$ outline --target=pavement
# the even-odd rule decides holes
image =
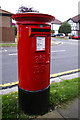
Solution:
[[[75,97],[74,101],[73,101],[65,106],[65,107],[58,108],[52,111],[47,113],[47,114],[40,116],[37,117],[37,119],[34,120],[38,120],[39,117],[40,120],[40,118],[44,119],[43,118],[47,120],[52,119],[56,120],[54,119],[58,118],[56,119],[66,120],[64,119],[71,120],[69,119],[73,120],[71,119],[79,120],[80,118],[80,108],[79,107],[80,99],[76,98]]]
[[[79,105],[80,103],[80,99],[79,98],[75,98],[74,101],[73,101],[66,105],[66,107],[55,108],[54,110],[45,114],[41,116],[39,116],[33,120],[36,120],[43,119],[41,120],[45,119],[43,120],[55,119],[53,120],[58,119],[63,119],[61,120],[67,119],[71,119],[72,120],[72,118],[77,119],[75,120],[80,120],[80,113],[79,115],[80,111]],[[67,80],[75,78],[80,77],[80,73],[79,70],[75,69],[77,70],[73,70],[71,73],[71,71],[67,71],[61,74],[61,73],[51,75],[50,82],[50,84],[56,82],[60,82],[67,79]],[[15,85],[14,84],[10,86],[10,84],[9,82],[9,87],[6,88],[6,87],[0,90],[0,94],[5,94],[18,91],[17,81]]]

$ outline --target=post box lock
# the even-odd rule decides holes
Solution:
[[[51,61],[46,61],[46,64],[49,64],[50,62]]]

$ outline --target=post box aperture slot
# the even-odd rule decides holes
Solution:
[[[45,37],[43,36],[37,36],[36,39],[36,51],[45,51]]]
[[[33,28],[32,27],[31,32],[50,32],[50,29],[43,29],[37,28]]]

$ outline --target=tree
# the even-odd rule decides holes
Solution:
[[[19,8],[17,13],[21,13],[28,12],[40,12],[38,11],[33,9],[33,7],[30,7],[30,8],[26,6],[23,6],[19,7]]]
[[[61,26],[59,28],[58,32],[60,33],[64,33],[66,37],[68,34],[69,33],[71,33],[71,26],[72,25],[68,24],[68,22],[63,22]]]

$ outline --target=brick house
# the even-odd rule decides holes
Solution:
[[[71,35],[78,35],[79,34],[80,36],[80,14],[78,15],[68,19],[67,22],[71,25],[71,29],[72,31]]]
[[[2,9],[0,9],[0,42],[15,42],[15,31],[13,27],[12,26],[12,19],[11,16],[12,18],[12,13],[4,10]]]
[[[51,22],[51,30],[54,30],[56,35],[57,34],[58,34],[59,27],[61,26],[62,22],[60,20],[56,19],[55,20]]]

